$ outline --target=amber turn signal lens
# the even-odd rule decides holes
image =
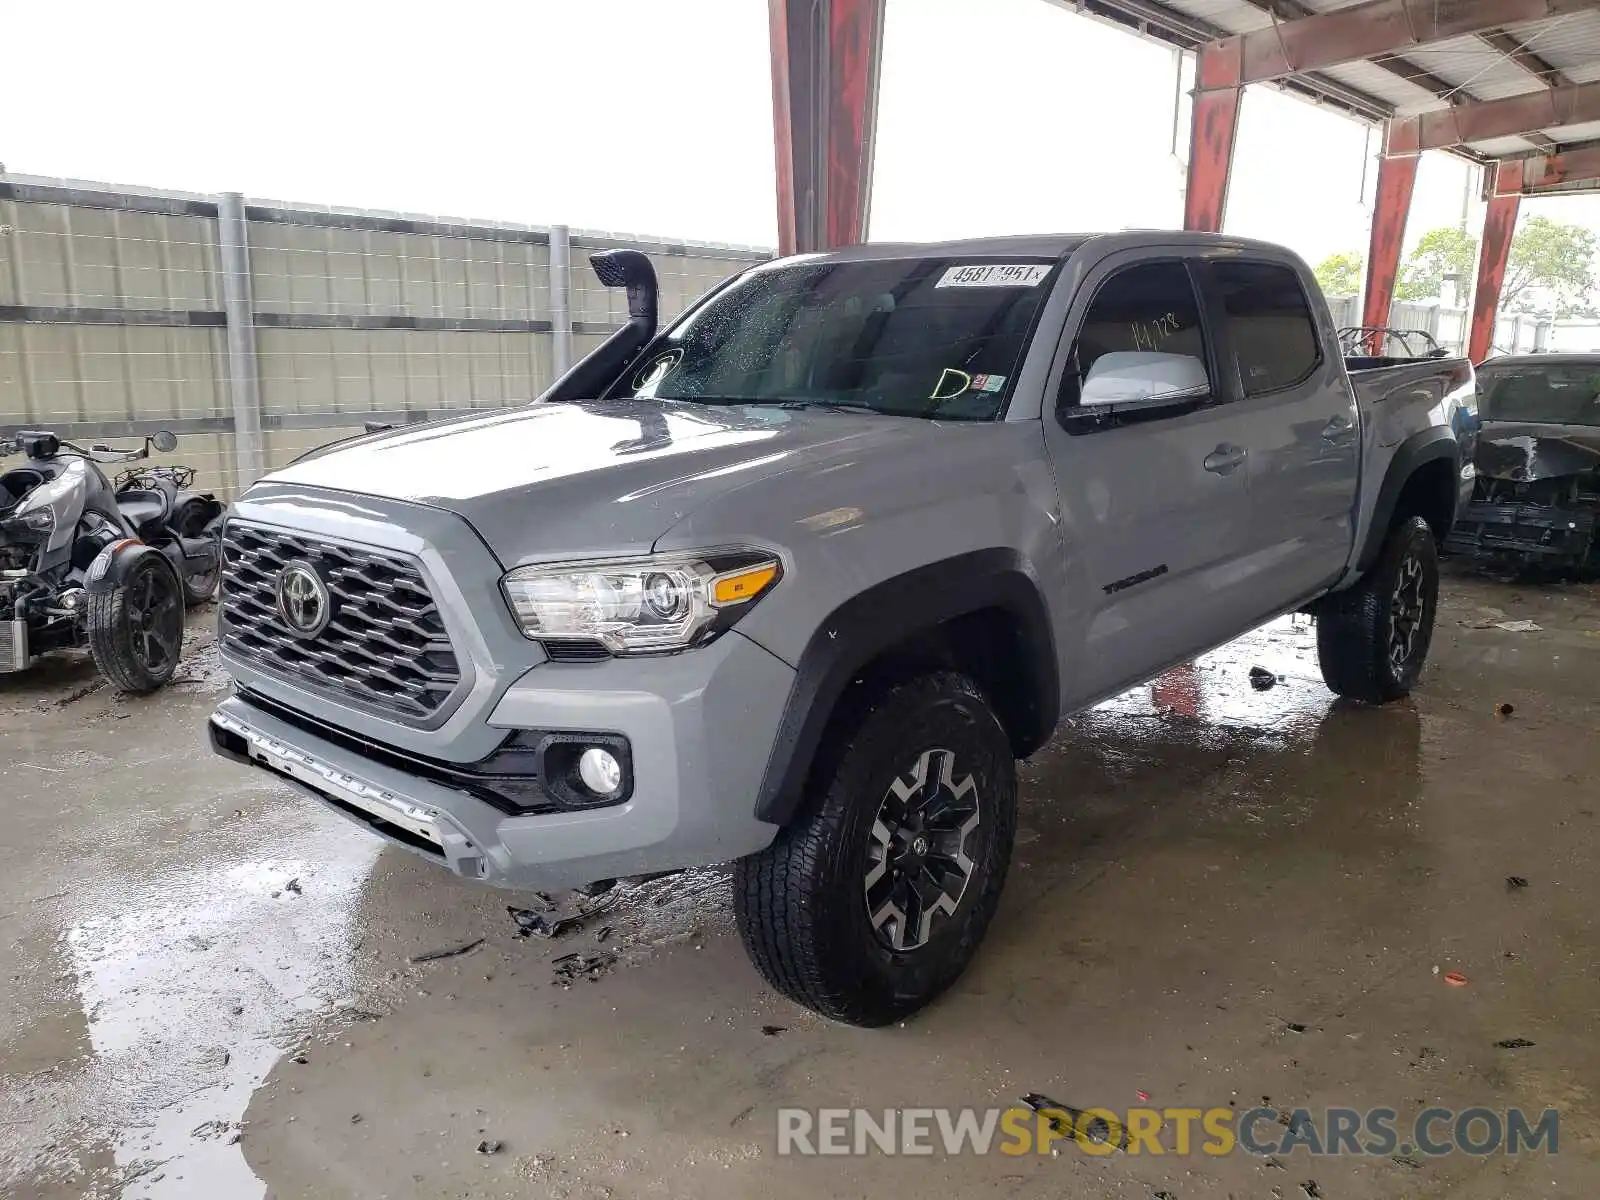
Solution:
[[[778,566],[775,562],[761,565],[729,573],[714,579],[712,587],[712,601],[717,607],[745,602],[760,594],[777,576]]]

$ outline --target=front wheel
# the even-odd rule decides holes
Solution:
[[[121,584],[110,591],[89,593],[87,611],[87,633],[90,652],[98,668],[120,691],[146,694],[169,682],[179,662],[184,625],[184,595],[176,573],[163,556],[147,552],[132,565]]]
[[[953,672],[937,672],[885,690],[862,712],[829,735],[806,808],[764,851],[735,863],[734,894],[737,922],[746,951],[769,984],[802,1005],[835,1020],[867,1027],[887,1024],[923,1008],[959,977],[973,957],[996,908],[1010,859],[1016,820],[1015,765],[1008,737],[986,699],[968,678]]]
[[[1403,697],[1415,686],[1425,663],[1435,621],[1439,583],[1438,557],[1430,527],[1421,516],[1398,521],[1390,532],[1378,561],[1353,587],[1326,597],[1317,608],[1319,663],[1325,684],[1339,696],[1376,705]]]

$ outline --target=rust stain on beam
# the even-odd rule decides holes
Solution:
[[[1371,231],[1362,324],[1370,326],[1388,325],[1408,214],[1412,200],[1418,160],[1415,156],[1387,157],[1380,161]]]
[[[1416,46],[1593,7],[1593,0],[1453,0],[1449,4],[1430,0],[1369,0],[1349,7],[1311,15],[1226,39],[1240,45],[1242,83],[1258,82],[1335,65],[1394,53]]]
[[[1473,363],[1480,363],[1491,351],[1501,291],[1520,204],[1520,197],[1497,195],[1489,200],[1479,258],[1468,344],[1468,356]]]
[[[1240,61],[1234,38],[1202,46],[1196,63],[1196,89],[1192,107],[1191,143],[1185,197],[1185,230],[1206,232],[1221,232],[1241,102]]]
[[[1386,153],[1413,153],[1502,137],[1527,135],[1543,129],[1600,120],[1600,82],[1551,88],[1497,100],[1478,101],[1446,109],[1390,119],[1386,124]]]
[[[1494,196],[1501,198],[1535,194],[1559,189],[1563,184],[1600,180],[1600,145],[1588,145],[1578,148],[1570,148],[1560,153],[1499,162],[1495,177]]]
[[[787,254],[832,248],[864,241],[868,221],[885,0],[769,0],[769,13],[780,252]]]

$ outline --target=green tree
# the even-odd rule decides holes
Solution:
[[[1538,290],[1547,292],[1558,316],[1565,317],[1588,309],[1589,295],[1595,287],[1594,268],[1597,240],[1593,232],[1580,226],[1555,221],[1543,216],[1533,216],[1523,222],[1513,238],[1501,295],[1501,306],[1508,311],[1529,311],[1536,298],[1531,293]]]
[[[1596,288],[1594,261],[1600,242],[1589,229],[1535,215],[1520,224],[1512,240],[1500,301],[1503,312],[1527,312],[1554,307],[1557,317],[1589,313],[1591,294]],[[1404,267],[1395,292],[1397,300],[1424,300],[1440,296],[1445,275],[1455,275],[1464,289],[1474,276],[1478,253],[1478,238],[1458,228],[1446,226],[1423,235]]]
[[[1395,299],[1407,301],[1440,297],[1445,275],[1458,276],[1460,288],[1464,290],[1472,278],[1477,256],[1477,239],[1463,230],[1453,227],[1431,230],[1421,238],[1403,269],[1395,290]]]
[[[1348,251],[1327,256],[1314,270],[1314,274],[1325,296],[1354,296],[1360,291],[1364,272],[1364,260],[1358,252]]]

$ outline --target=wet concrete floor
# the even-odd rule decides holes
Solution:
[[[203,749],[200,724],[222,687],[207,629],[198,629],[178,684],[152,699],[117,699],[70,655],[0,682],[0,806],[6,851],[1,883],[0,1194],[9,1197],[552,1197],[556,1198],[896,1196],[926,1189],[969,1197],[1573,1197],[1600,1194],[1599,881],[1595,868],[1600,750],[1600,591],[1450,578],[1425,682],[1411,701],[1371,711],[1335,704],[1318,679],[1309,623],[1285,619],[1068,724],[1024,767],[1020,845],[999,914],[975,965],[943,1001],[904,1027],[868,1032],[823,1023],[762,987],[733,933],[726,872],[713,869],[617,890],[585,927],[555,942],[519,939],[504,906],[521,898],[465,885]],[[1394,1107],[1401,1130],[1425,1106],[1560,1109],[1559,1153],[1512,1156],[1098,1155],[795,1158],[776,1155],[779,1107],[1011,1106],[1027,1091],[1077,1106],[1237,1108]],[[617,956],[590,979],[567,980],[551,960],[575,952]],[[479,940],[467,954],[418,963],[411,956]],[[1257,664],[1283,677],[1265,692],[1247,682]],[[1543,627],[1518,634],[1494,626],[1521,618]]]

